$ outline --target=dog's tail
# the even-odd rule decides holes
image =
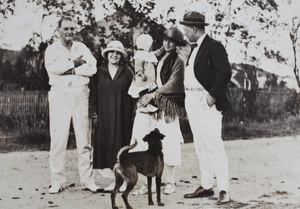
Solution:
[[[117,162],[119,162],[120,157],[123,153],[136,147],[137,145],[137,141],[135,138],[135,142],[133,144],[126,146],[125,146],[119,150],[117,157]]]

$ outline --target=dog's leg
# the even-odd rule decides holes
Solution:
[[[118,205],[117,207],[116,204],[115,199],[120,187],[121,187],[124,181],[123,177],[116,171],[115,172],[115,185],[114,189],[111,194],[111,198],[112,208],[114,209],[118,209]]]
[[[127,186],[125,191],[123,192],[122,197],[124,202],[126,206],[126,209],[132,209],[132,208],[128,201],[128,196],[129,192],[133,189],[137,182],[138,178],[138,174],[136,172],[134,175],[128,176],[127,182]]]
[[[159,176],[156,176],[156,183],[157,197],[157,204],[160,206],[164,206],[164,203],[161,202],[161,175],[157,175]]]
[[[148,204],[150,205],[154,205],[154,203],[152,199],[152,177],[147,177],[148,192]]]

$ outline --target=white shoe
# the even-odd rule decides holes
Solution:
[[[175,184],[173,183],[168,182],[166,185],[164,192],[164,194],[169,195],[174,193],[175,191]]]
[[[110,185],[104,188],[104,192],[112,192],[115,187],[115,182],[113,181]]]
[[[56,194],[63,190],[63,188],[61,186],[57,185],[55,185],[55,184],[51,186],[48,191],[50,195],[51,194]]]
[[[132,191],[132,195],[143,195],[148,194],[148,185],[146,184],[144,185],[139,189],[133,192]],[[151,188],[152,194],[156,192],[156,184],[153,184]]]
[[[230,202],[231,199],[230,196],[229,192],[223,190],[219,192],[219,197],[217,202],[217,206],[218,205],[224,204]]]
[[[90,190],[91,192],[95,192],[96,193],[100,191],[101,190],[99,186],[98,188],[98,186],[94,184],[91,184],[84,187],[83,185],[82,189],[85,190]]]

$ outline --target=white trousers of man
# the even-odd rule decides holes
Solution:
[[[48,96],[49,102],[50,132],[51,141],[50,156],[49,160],[51,173],[51,181],[52,185],[57,185],[61,187],[65,186],[66,179],[65,174],[65,157],[71,121],[72,121],[75,133],[78,156],[78,167],[80,178],[81,187],[85,187],[94,183],[92,165],[92,149],[89,134],[88,100],[89,96],[89,89],[87,85],[82,86],[52,86]]]
[[[206,101],[206,96],[208,92],[204,90],[185,90],[186,96],[185,103],[189,121],[190,125],[193,135],[195,151],[196,151],[198,157],[201,177],[201,184],[204,189],[209,189],[213,187],[214,175],[216,176],[217,180],[217,185],[219,190],[229,191],[229,180],[228,161],[221,136],[222,126],[222,114],[216,109],[215,105],[210,108]]]

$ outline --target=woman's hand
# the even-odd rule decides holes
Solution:
[[[148,105],[154,97],[155,96],[155,92],[150,93],[146,94],[139,99],[139,105],[142,107],[144,107]]]

